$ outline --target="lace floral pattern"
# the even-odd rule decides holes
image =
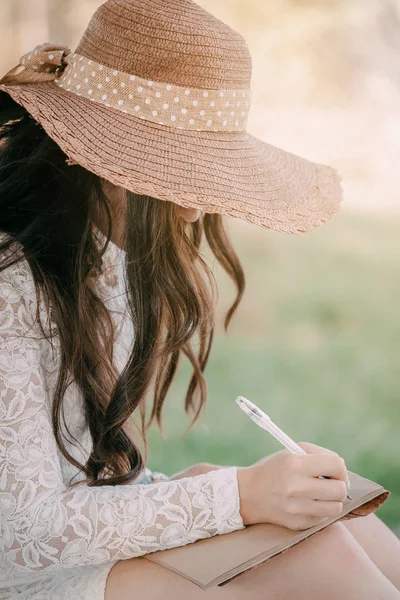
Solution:
[[[71,478],[79,479],[79,474],[58,451],[51,427],[51,399],[57,377],[58,353],[53,351],[48,341],[40,339],[40,330],[34,325],[35,305],[35,292],[29,264],[24,261],[0,273],[0,599],[24,597],[34,599],[101,598],[107,574],[116,561],[190,543],[196,540],[244,528],[240,514],[236,467],[229,467],[191,478],[138,485],[89,487],[83,484],[73,488],[68,487]],[[67,445],[69,451],[81,460],[90,450],[90,437],[84,422],[78,390],[70,385],[65,400],[68,427],[81,446]],[[123,312],[123,289],[120,283],[110,291],[110,311],[121,318],[119,332],[119,360],[122,367],[133,334]],[[111,245],[105,260],[111,267],[119,257],[116,245]],[[102,280],[103,292],[107,286]],[[56,349],[57,337],[52,343]]]

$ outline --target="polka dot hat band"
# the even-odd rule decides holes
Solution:
[[[136,115],[142,119],[183,129],[218,131],[246,131],[249,110],[251,90],[206,90],[179,86],[166,82],[152,81],[133,74],[122,72],[98,63],[84,56],[70,52],[69,48],[50,44],[41,44],[20,59],[20,64],[25,70],[37,73],[54,74],[54,81],[59,87],[77,95],[123,112]],[[24,71],[20,76],[24,79]]]
[[[252,62],[248,47],[242,36],[191,0],[107,0],[94,14],[75,52],[62,43],[43,43],[24,55],[16,66],[0,80],[0,90],[7,93],[33,116],[64,152],[70,165],[77,164],[130,191],[209,212],[237,217],[262,226],[290,233],[303,233],[323,224],[338,211],[341,199],[340,177],[332,168],[312,162],[275,147],[249,134],[247,128],[251,99]]]

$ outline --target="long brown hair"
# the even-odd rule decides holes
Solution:
[[[216,284],[201,250],[204,240],[236,286],[236,297],[224,320],[226,329],[242,297],[245,283],[243,270],[225,232],[222,217],[217,214],[206,214],[193,224],[184,223],[178,216],[174,204],[127,191],[125,280],[127,284],[128,306],[135,334],[133,346],[125,367],[119,374],[113,363],[114,324],[108,310],[96,292],[95,279],[101,271],[102,258],[112,234],[112,212],[100,178],[78,165],[69,165],[66,156],[29,114],[4,93],[0,93],[0,230],[9,234],[12,238],[0,245],[0,259],[15,239],[23,246],[23,255],[0,263],[0,272],[19,260],[27,259],[34,277],[38,308],[40,293],[45,298],[59,337],[61,350],[60,371],[53,400],[52,423],[57,444],[62,454],[84,474],[89,485],[112,485],[126,483],[137,477],[146,462],[128,430],[128,422],[136,410],[140,411],[143,437],[146,451],[146,431],[155,419],[161,430],[163,404],[176,372],[181,355],[186,355],[193,368],[185,399],[185,412],[194,414],[190,428],[196,420],[206,400],[205,369],[213,342]],[[86,418],[94,446],[86,464],[79,463],[66,449],[60,427],[64,394],[71,381],[75,381],[83,395]],[[100,249],[93,237],[92,222],[99,213],[106,222],[107,233],[105,246]],[[153,394],[153,403],[149,420],[145,422],[144,404],[151,389]],[[43,335],[47,338],[37,310],[37,315]]]

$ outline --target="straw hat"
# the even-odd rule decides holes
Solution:
[[[341,198],[340,177],[331,167],[316,164],[268,144],[247,133],[246,128],[251,99],[251,58],[246,42],[242,36],[191,0],[108,0],[94,14],[75,52],[60,44],[42,44],[21,58],[20,63],[0,80],[0,88],[28,110],[66,154],[71,164],[76,163],[117,185],[132,191],[208,212],[229,215],[269,228],[290,233],[306,232],[324,223],[338,210]]]

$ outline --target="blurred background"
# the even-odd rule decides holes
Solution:
[[[270,143],[340,169],[345,195],[342,212],[318,231],[299,237],[274,233],[231,219],[227,224],[247,273],[247,293],[227,335],[222,330],[223,315],[233,297],[232,285],[220,270],[215,269],[220,289],[217,336],[207,372],[209,396],[205,412],[188,433],[182,435],[189,422],[183,408],[189,369],[184,363],[165,406],[163,437],[155,426],[150,429],[149,467],[169,474],[201,461],[224,465],[247,465],[282,448],[278,443],[248,420],[233,401],[241,393],[262,407],[281,428],[297,441],[308,441],[336,451],[344,458],[348,469],[383,485],[393,493],[377,514],[400,536],[400,396],[399,392],[400,354],[400,228],[399,172],[400,140],[400,6],[399,0],[200,0],[199,4],[245,35],[253,57],[253,101],[248,130]],[[0,73],[14,66],[22,54],[45,41],[64,42],[74,49],[91,16],[102,0],[2,0],[0,7]]]

